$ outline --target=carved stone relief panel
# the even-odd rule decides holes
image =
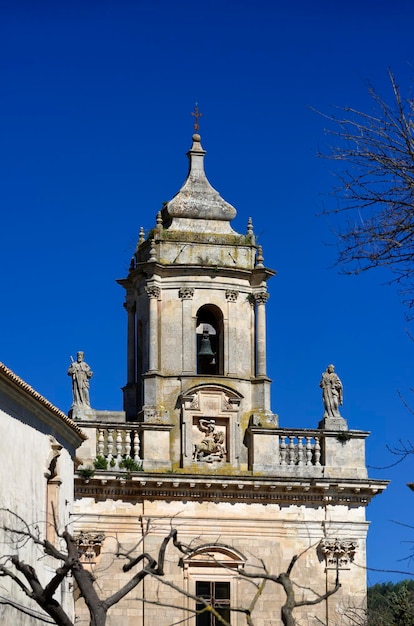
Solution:
[[[222,419],[217,419],[206,417],[194,417],[193,422],[193,429],[192,438],[194,445],[193,460],[197,462],[213,463],[217,462],[221,463],[227,461],[228,420]]]
[[[199,386],[181,397],[182,415],[182,467],[190,466],[196,463],[213,465],[229,463],[238,469],[241,442],[240,437],[240,421],[239,412],[241,397],[231,390],[214,385]]]

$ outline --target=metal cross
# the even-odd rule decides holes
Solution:
[[[195,111],[190,114],[195,117],[194,130],[197,131],[199,130],[199,122],[198,124],[199,119],[203,114],[199,112],[198,104],[196,101],[195,106]]]

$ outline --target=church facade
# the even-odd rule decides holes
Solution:
[[[199,599],[204,598],[233,626],[246,624],[246,614],[231,609],[253,607],[253,621],[264,626],[279,625],[285,594],[281,586],[269,580],[255,599],[257,589],[243,573],[266,572],[276,575],[286,571],[294,555],[300,556],[291,571],[297,602],[312,601],[329,593],[339,580],[341,588],[318,603],[304,604],[293,611],[298,624],[351,624],[346,611],[364,606],[366,591],[366,507],[373,496],[385,489],[386,482],[368,478],[365,460],[365,442],[368,432],[350,430],[340,411],[341,384],[331,365],[322,379],[325,415],[316,429],[283,429],[271,408],[270,385],[266,367],[266,320],[267,284],[275,272],[265,266],[261,247],[256,245],[251,219],[244,235],[231,228],[236,211],[210,184],[204,172],[204,152],[199,134],[193,134],[187,179],[178,193],[155,216],[155,227],[147,236],[141,231],[127,278],[118,281],[125,290],[127,321],[127,381],[123,390],[124,410],[117,413],[88,409],[74,416],[89,438],[78,451],[79,465],[75,484],[74,531],[89,539],[88,562],[106,596],[116,591],[130,576],[114,556],[120,545],[133,553],[134,549],[156,556],[161,542],[173,526],[188,549],[184,555],[168,545],[163,577],[148,577],[108,613],[109,626],[161,626],[181,623],[202,626],[220,623]],[[75,609],[79,623],[87,623],[87,610],[80,599]]]

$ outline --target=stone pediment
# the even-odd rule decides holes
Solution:
[[[182,564],[186,567],[195,567],[199,566],[204,567],[206,566],[215,567],[219,565],[223,567],[234,568],[243,567],[246,561],[246,557],[240,552],[226,545],[223,545],[214,543],[200,546],[182,559]]]
[[[240,393],[224,385],[201,384],[191,388],[181,395],[181,399],[182,407],[187,410],[192,409],[198,410],[208,414],[216,414],[217,412],[236,411],[239,409],[240,403],[243,397]]]

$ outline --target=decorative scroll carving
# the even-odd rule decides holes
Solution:
[[[269,298],[269,294],[265,291],[261,291],[254,294],[254,298],[256,302],[256,304],[260,305],[261,304],[266,304],[266,303]]]
[[[160,295],[160,288],[157,286],[147,286],[145,289],[146,292],[149,298],[151,298],[158,299]]]
[[[227,301],[232,302],[236,302],[238,297],[239,293],[237,290],[233,290],[227,289],[229,290],[226,290],[225,294]]]
[[[57,461],[61,453],[63,446],[59,444],[53,436],[49,436],[50,446],[51,449],[48,456],[44,471],[44,475],[48,480],[55,477],[55,474]]]
[[[181,287],[179,290],[179,298],[185,300],[192,299],[194,295],[194,288],[188,287]]]
[[[195,394],[193,397],[189,408],[192,409],[197,410],[200,408],[199,405],[199,398],[198,394]]]
[[[81,531],[80,534],[75,537],[76,544],[80,555],[80,558],[83,563],[92,564],[100,554],[105,535],[101,533],[94,533]]]
[[[200,418],[197,425],[200,431],[204,433],[204,437],[199,443],[195,444],[194,449],[193,458],[195,461],[211,463],[224,461],[227,455],[225,440],[225,432],[222,430],[217,430],[215,419],[208,419]]]
[[[325,558],[327,565],[332,566],[344,567],[353,562],[358,543],[353,540],[327,539],[322,539],[318,547],[320,554]]]

